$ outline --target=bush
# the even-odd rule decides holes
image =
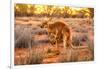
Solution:
[[[22,47],[23,47],[23,48],[32,46],[32,41],[33,43],[32,38],[32,27],[27,25],[15,25],[15,47],[20,47],[18,48]]]
[[[75,46],[82,46],[83,44],[81,43],[85,42],[87,45],[87,42],[89,39],[87,34],[81,33],[83,34],[79,34],[73,35],[72,40],[72,44]]]

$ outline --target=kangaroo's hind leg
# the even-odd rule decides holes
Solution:
[[[58,35],[58,30],[56,28],[55,34],[56,32],[55,36],[56,44],[56,48],[58,48],[58,39],[59,33]]]

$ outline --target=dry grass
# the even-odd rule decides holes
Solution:
[[[45,55],[43,51],[39,52],[41,51],[35,50],[33,51],[32,52],[32,53],[29,60],[30,60],[29,64],[38,64],[42,63],[44,56]]]
[[[86,48],[86,49],[77,50],[69,49],[65,51],[61,54],[60,53],[60,57],[59,62],[71,62],[84,61],[90,61],[94,60],[93,56],[94,58],[92,51],[90,49]]]
[[[45,55],[44,51],[42,49],[41,51],[36,48],[35,48],[30,51],[28,50],[30,49],[25,48],[27,49],[22,49],[24,48],[20,49],[20,48],[16,50],[15,53],[15,65],[19,65],[32,64],[38,64],[42,63],[43,59]]]

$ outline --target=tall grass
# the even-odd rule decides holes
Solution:
[[[38,64],[42,63],[44,56],[45,55],[44,52],[41,51],[40,53],[38,50],[34,50],[31,55],[30,59],[28,60],[30,61],[29,64]]]

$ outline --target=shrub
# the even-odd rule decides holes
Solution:
[[[75,46],[82,46],[83,44],[81,43],[85,42],[87,45],[87,42],[89,39],[88,35],[84,33],[80,34],[77,34],[73,35],[72,40],[72,44]]]
[[[15,47],[20,47],[18,48],[23,47],[31,47],[32,45],[32,41],[33,43],[32,38],[32,34],[31,30],[32,32],[32,27],[27,25],[15,25]]]

